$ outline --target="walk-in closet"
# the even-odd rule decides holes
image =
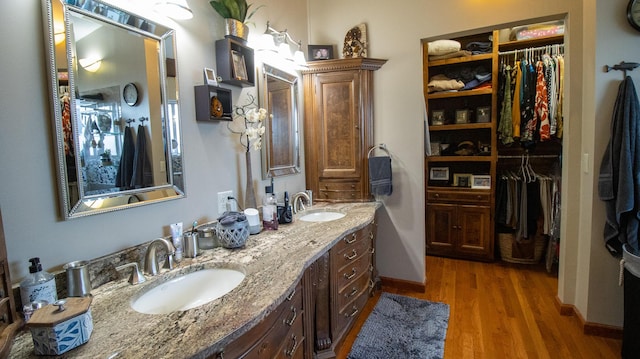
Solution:
[[[427,115],[427,143],[425,147],[426,229],[426,254],[464,259],[544,265],[551,274],[557,271],[560,234],[561,185],[565,81],[564,40],[564,21],[556,20],[481,31],[444,35],[423,40],[424,93]]]

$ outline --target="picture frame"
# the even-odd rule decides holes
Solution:
[[[465,173],[457,173],[453,174],[453,186],[460,187],[471,187],[472,179],[473,174]]]
[[[456,124],[465,124],[469,123],[470,115],[470,111],[465,109],[461,110],[456,110],[456,114],[455,121]]]
[[[441,154],[441,149],[440,142],[431,142],[430,145],[430,155],[433,156],[440,156]]]
[[[308,55],[307,57],[308,61],[317,61],[333,59],[333,45],[308,45]]]
[[[490,189],[491,187],[491,176],[489,175],[473,175],[472,178],[471,184],[471,188],[478,189]]]
[[[205,67],[203,70],[205,84],[213,86],[218,86],[218,84],[216,74],[214,69]]]
[[[430,170],[430,180],[435,181],[448,181],[449,179],[449,168],[447,167],[432,167]]]
[[[237,51],[233,50],[231,51],[232,55],[233,73],[235,79],[241,81],[248,81],[247,70],[244,55]]]
[[[432,112],[431,121],[431,125],[437,126],[438,125],[443,125],[445,120],[445,111],[443,110],[433,110]]]
[[[476,108],[476,122],[479,123],[486,123],[490,122],[491,114],[491,107],[489,106],[485,106],[481,107]]]

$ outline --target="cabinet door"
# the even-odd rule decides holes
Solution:
[[[427,251],[430,254],[451,254],[455,246],[455,238],[457,230],[456,213],[456,205],[448,204],[429,204],[427,207]]]
[[[458,228],[457,252],[467,254],[474,256],[488,257],[492,255],[490,241],[491,231],[489,226],[491,225],[490,214],[490,207],[486,206],[468,205],[459,205],[457,214]]]
[[[329,73],[321,73],[316,75],[315,92],[317,108],[315,127],[318,147],[318,173],[320,178],[360,178],[362,162],[360,124],[360,71],[341,71]]]

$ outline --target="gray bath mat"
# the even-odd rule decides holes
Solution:
[[[348,359],[390,359],[394,358],[411,359],[427,359],[444,358],[444,342],[448,325],[449,311],[449,306],[444,303],[432,302],[384,292],[370,315],[365,322],[352,347]]]

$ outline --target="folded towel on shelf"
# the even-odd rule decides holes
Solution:
[[[371,189],[371,193],[374,195],[392,195],[392,177],[391,158],[388,156],[381,156],[379,157],[369,157],[369,178]]]

